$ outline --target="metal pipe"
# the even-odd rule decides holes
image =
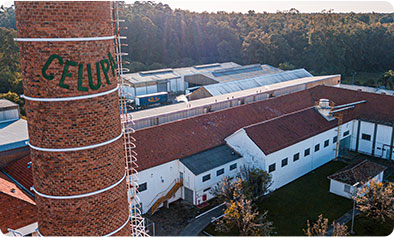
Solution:
[[[336,109],[345,107],[353,105],[362,104],[360,103],[365,103],[368,101],[366,100],[361,100],[363,101],[359,101],[351,103],[341,105],[335,106],[334,105],[334,109]]]
[[[343,108],[336,110],[334,110],[330,112],[332,114],[338,112],[339,112],[350,109],[355,108],[355,106],[350,106],[348,107]]]

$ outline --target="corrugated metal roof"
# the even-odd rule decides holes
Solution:
[[[226,69],[215,70],[210,72],[204,73],[203,75],[208,77],[220,83],[234,81],[241,80],[249,78],[254,78],[265,75],[275,73],[282,72],[282,70],[278,68],[276,68],[266,64],[263,65],[259,64],[251,64],[253,65],[239,66]]]
[[[27,121],[22,119],[17,120],[9,122],[0,123],[0,151],[3,151],[17,148],[22,147],[27,145],[28,138],[28,134]]]
[[[247,79],[234,81],[215,84],[203,86],[212,96],[215,96],[229,93],[244,90],[273,84],[292,80],[300,78],[308,77],[312,77],[312,75],[304,69],[295,69],[297,70],[286,71]]]
[[[249,89],[216,96],[209,97],[201,99],[192,100],[187,103],[179,103],[163,106],[142,110],[132,112],[134,120],[137,120],[160,115],[167,114],[190,109],[201,106],[208,105],[220,102],[229,100],[229,98],[241,98],[247,96],[276,90],[312,82],[315,82],[332,78],[340,76],[341,75],[328,75],[324,76],[320,76],[301,78],[279,83]]]
[[[127,81],[134,84],[141,83],[177,78],[181,77],[182,75],[199,74],[219,69],[223,69],[241,66],[237,64],[232,62],[226,62],[224,63],[207,64],[188,67],[178,68],[173,68],[175,69],[169,68],[156,70],[144,71],[141,72],[124,74],[123,78]]]
[[[198,175],[205,172],[213,169],[235,160],[239,159],[241,156],[239,155],[226,145],[221,145],[216,147],[184,158],[180,160],[193,174]]]

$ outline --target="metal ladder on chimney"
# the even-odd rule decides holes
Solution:
[[[127,44],[120,43],[122,39],[126,39],[126,37],[120,35],[120,29],[128,29],[125,27],[121,27],[120,23],[125,21],[119,19],[119,1],[112,1],[113,19],[113,27],[115,38],[115,52],[117,67],[116,74],[118,81],[121,112],[121,119],[124,142],[124,147],[126,164],[125,167],[127,175],[127,184],[129,208],[129,214],[131,222],[131,236],[149,236],[145,228],[144,218],[142,217],[140,200],[138,196],[138,179],[137,175],[138,173],[136,169],[138,167],[137,163],[137,154],[134,150],[136,146],[134,142],[136,141],[132,134],[134,133],[133,124],[133,119],[130,113],[128,114],[126,95],[124,84],[123,73],[128,71],[128,69],[124,67],[124,63],[122,59],[127,53],[122,53],[122,46],[127,46]]]

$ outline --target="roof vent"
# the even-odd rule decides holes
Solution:
[[[332,106],[330,106],[330,102],[329,99],[320,99],[318,103],[316,103],[315,108],[321,115],[329,121],[333,120],[335,118],[333,117],[332,117],[330,113],[332,108]]]

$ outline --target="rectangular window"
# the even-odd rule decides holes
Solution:
[[[223,174],[224,172],[224,168],[217,170],[217,173],[216,171],[217,176],[219,176]]]
[[[305,149],[304,153],[304,157],[308,156],[310,153],[310,148],[306,149]]]
[[[206,175],[202,177],[202,181],[204,182],[208,180],[210,180],[211,177],[209,173],[208,175]]]
[[[283,167],[287,165],[288,163],[288,158],[286,158],[282,160],[281,165]]]
[[[329,140],[326,140],[324,143],[324,147],[330,146],[329,145]]]
[[[230,171],[236,169],[237,167],[237,163],[230,165]]]
[[[138,188],[138,191],[141,192],[147,190],[147,183],[146,182],[141,184],[140,184]]]
[[[320,144],[316,144],[318,145],[315,145],[315,152],[319,151],[320,149]]]
[[[204,188],[203,192],[206,192],[210,190],[212,188],[210,187],[205,189]]]
[[[269,171],[270,173],[274,171],[275,171],[275,167],[276,169],[275,164],[276,163],[272,164],[269,166]]]
[[[366,140],[370,141],[371,139],[371,135],[367,134],[365,134],[363,133],[361,138],[364,140]]]
[[[344,191],[348,193],[350,193],[350,185],[345,184],[344,187]]]
[[[337,137],[336,135],[333,139],[333,143],[336,143],[337,141]]]
[[[343,133],[343,137],[348,136],[350,132],[351,131],[346,131]]]
[[[300,160],[299,159],[299,155],[301,154],[297,153],[295,155],[294,153],[293,160],[294,161]]]

